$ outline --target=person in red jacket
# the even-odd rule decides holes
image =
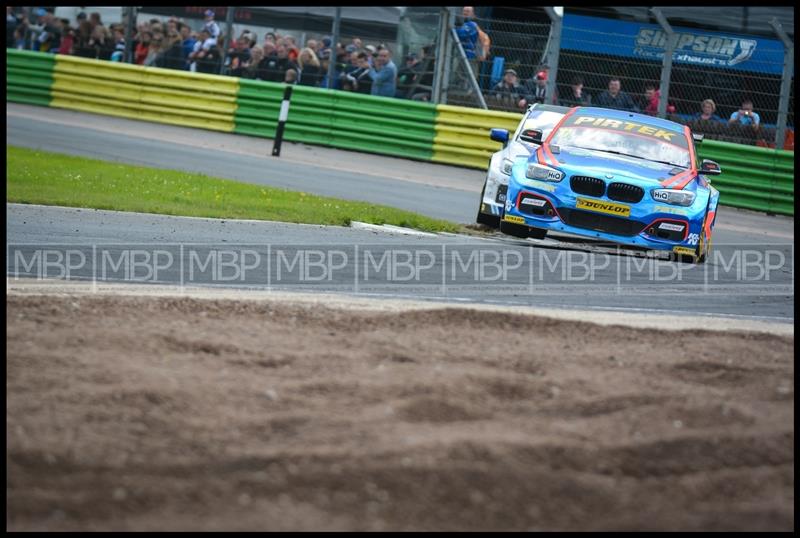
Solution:
[[[141,32],[140,38],[138,40],[136,44],[134,55],[135,63],[139,65],[143,65],[146,58],[148,54],[152,37],[151,32],[145,30]]]
[[[644,101],[644,105],[643,109],[644,113],[652,116],[656,116],[658,112],[658,106],[660,98],[660,90],[656,88],[652,83],[645,86]],[[675,113],[676,109],[674,105],[668,103],[666,111],[669,115]]]

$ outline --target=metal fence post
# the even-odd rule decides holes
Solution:
[[[563,10],[561,14],[552,7],[545,7],[546,12],[551,21],[551,24],[547,47],[547,64],[549,71],[546,88],[546,99],[552,103],[556,103],[556,82],[558,71],[558,67],[561,44],[561,40],[563,21]]]
[[[123,63],[135,63],[135,59],[133,53],[133,36],[136,19],[136,8],[130,5],[127,9],[127,21],[125,33],[125,46]]]
[[[441,101],[441,94],[443,77],[445,70],[445,64],[444,59],[445,55],[445,51],[448,35],[448,27],[449,11],[443,7],[440,11],[439,15],[438,40],[435,55],[434,75],[432,85],[432,92],[431,101],[438,105]]]
[[[328,72],[327,73],[328,82],[327,89],[334,89],[334,77],[336,62],[336,58],[337,44],[339,39],[341,15],[341,7],[336,7],[335,16],[333,22],[331,48],[329,58]]]
[[[447,95],[450,83],[450,74],[452,63],[452,47],[449,40],[450,36],[448,29],[455,27],[455,14],[452,8],[448,8],[448,12],[445,20],[444,37],[444,60],[442,80],[441,97],[441,104],[447,104]]]
[[[225,69],[225,62],[228,48],[230,48],[233,34],[233,26],[235,7],[227,7],[226,16],[226,33],[220,61],[220,69],[219,74],[222,75]]]
[[[793,76],[794,63],[793,54],[793,43],[780,24],[777,19],[773,17],[769,22],[778,36],[784,44],[784,60],[782,78],[779,101],[778,118],[775,144],[777,149],[783,149],[784,145],[785,139],[790,93],[790,87]]]
[[[660,84],[660,95],[657,112],[658,117],[665,119],[668,101],[672,67],[673,57],[674,52],[677,45],[678,35],[674,32],[669,23],[662,13],[659,8],[651,8],[651,11],[654,15],[667,36],[662,68]]]

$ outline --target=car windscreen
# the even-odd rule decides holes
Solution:
[[[681,133],[634,121],[619,120],[589,116],[574,116],[567,119],[550,141],[551,145],[601,151],[664,163],[686,168],[691,166],[691,158],[686,137]]]
[[[518,129],[516,138],[519,142],[519,133],[529,129],[541,130],[543,133],[543,139],[547,137],[558,122],[564,117],[565,113],[543,110],[532,110],[523,122],[521,128]]]

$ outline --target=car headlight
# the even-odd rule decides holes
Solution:
[[[686,206],[690,206],[693,202],[696,196],[694,192],[681,190],[663,189],[654,189],[651,193],[653,199],[657,201],[675,205]]]
[[[534,179],[546,181],[559,182],[565,177],[564,173],[556,169],[544,165],[532,163],[528,165],[526,172],[526,177],[530,179]]]
[[[501,172],[505,175],[511,175],[513,165],[513,161],[509,159],[504,159],[501,166]]]

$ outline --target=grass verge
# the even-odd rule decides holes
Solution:
[[[457,224],[386,206],[319,196],[306,193],[250,184],[200,174],[115,163],[39,150],[33,150],[7,145],[7,201],[11,202],[200,217],[267,220],[300,223],[348,226],[352,221],[394,225],[432,232],[462,232],[462,227]]]

